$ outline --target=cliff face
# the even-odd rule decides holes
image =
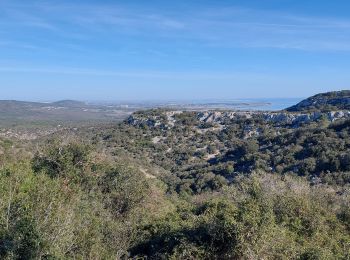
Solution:
[[[257,119],[261,119],[269,123],[288,125],[294,127],[304,123],[309,123],[314,122],[322,118],[333,122],[339,119],[345,119],[350,118],[350,111],[336,111],[323,113],[321,112],[299,113],[281,112],[241,112],[229,111],[225,112],[221,111],[192,112],[170,111],[159,111],[159,114],[147,114],[147,112],[143,114],[133,114],[127,119],[127,123],[135,126],[146,125],[150,127],[171,128],[177,123],[178,119],[177,120],[178,115],[185,113],[189,114],[193,119],[200,123],[213,123],[221,125],[227,125],[230,121],[238,119],[248,119],[252,118]]]
[[[282,124],[289,124],[294,125],[304,123],[308,123],[316,121],[320,119],[320,118],[324,118],[332,122],[344,118],[350,118],[350,111],[337,111],[335,112],[330,112],[324,113],[320,112],[302,113],[276,112],[221,112],[206,112],[198,116],[201,121],[208,122],[224,123],[228,119],[247,118],[245,119],[254,118],[260,118],[268,122]]]
[[[301,125],[317,121],[321,119],[333,122],[339,119],[346,119],[350,118],[350,90],[343,90],[345,91],[331,92],[319,94],[304,100],[298,104],[283,111],[275,112],[248,111],[206,111],[196,112],[153,110],[132,114],[126,121],[127,123],[136,126],[142,126],[165,128],[171,128],[180,122],[183,124],[194,123],[199,123],[216,124],[223,127],[237,120],[257,119],[276,125],[282,125],[288,127],[297,127]]]
[[[342,91],[331,92],[319,94],[304,100],[299,103],[298,104],[287,109],[287,111],[294,112],[318,111],[327,112],[337,110],[350,110],[350,90],[344,90]]]

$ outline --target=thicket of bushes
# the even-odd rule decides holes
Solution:
[[[254,171],[261,170],[265,172],[300,176],[304,176],[312,183],[326,183],[334,185],[346,185],[350,183],[350,120],[331,122],[322,120],[306,124],[296,128],[288,124],[282,125],[265,122],[258,117],[247,119],[234,118],[221,128],[214,123],[209,125],[198,120],[194,112],[185,112],[177,116],[177,124],[171,128],[134,126],[127,124],[120,125],[111,131],[102,133],[101,137],[110,148],[117,151],[121,149],[138,158],[143,158],[171,172],[172,176],[167,176],[163,178],[173,191],[197,194],[205,191],[219,189],[229,183],[237,174],[244,173],[248,174]],[[154,143],[154,137],[160,140]],[[144,117],[149,117],[146,110]],[[254,133],[248,136],[250,130]],[[151,111],[151,116],[156,112]],[[199,132],[204,129],[209,131]],[[161,114],[165,112],[157,111]]]
[[[134,258],[163,259],[350,259],[350,121],[340,121],[333,123],[321,121],[294,128],[290,126],[269,124],[258,118],[231,120],[224,129],[213,123],[202,123],[194,117],[195,113],[189,112],[177,116],[178,123],[171,129],[141,125],[136,127],[126,123],[111,127],[81,130],[71,138],[40,140],[20,146],[19,142],[4,140],[0,143],[3,152],[0,156],[0,259],[127,259]],[[247,129],[260,132],[247,137]],[[40,149],[34,154],[29,153],[36,147]],[[79,135],[84,141],[73,141]],[[150,111],[157,116],[161,111]],[[165,121],[167,117],[160,115],[161,120]]]
[[[142,205],[146,203],[149,187],[144,175],[125,165],[95,164],[92,160],[89,147],[75,143],[62,146],[58,144],[50,145],[41,153],[36,154],[31,162],[27,161],[20,161],[4,166],[0,172],[0,259],[63,259],[70,258],[93,259],[104,259],[120,257],[127,255],[128,249],[135,243],[136,227],[144,216]]]
[[[54,143],[48,145],[30,161],[26,160],[9,163],[0,170],[0,259],[126,259],[132,257],[148,257],[152,259],[251,259],[259,258],[270,259],[348,259],[350,255],[350,191],[344,187],[338,188],[322,185],[311,186],[308,182],[298,177],[283,176],[261,173],[254,173],[249,176],[240,175],[228,186],[217,188],[217,193],[203,191],[200,195],[187,196],[165,193],[166,185],[158,180],[146,178],[143,173],[131,165],[95,159],[95,152],[93,147],[75,143],[65,145]]]

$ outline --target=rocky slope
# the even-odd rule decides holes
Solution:
[[[319,94],[304,100],[298,104],[283,111],[274,112],[250,111],[211,111],[213,110],[187,112],[179,110],[170,111],[168,110],[150,110],[132,114],[126,121],[129,124],[135,126],[142,126],[166,128],[174,127],[177,121],[185,119],[194,120],[198,123],[215,124],[224,126],[235,120],[259,119],[275,125],[281,125],[289,127],[297,127],[301,125],[324,120],[331,122],[341,119],[345,119],[350,118],[350,90],[342,90],[344,91],[331,92]]]
[[[233,120],[242,119],[261,119],[267,122],[275,124],[287,125],[294,127],[307,123],[315,122],[321,119],[327,120],[333,122],[337,120],[350,118],[350,111],[343,110],[345,111],[318,112],[301,113],[279,112],[254,112],[226,111],[216,111],[192,112],[192,117],[202,123],[213,123],[221,125],[224,125]],[[179,115],[188,113],[190,112],[174,111],[158,111],[158,113],[149,113],[145,112],[141,113],[135,113],[128,118],[126,122],[131,125],[136,126],[146,125],[150,127],[170,128],[174,126],[178,119]]]
[[[318,94],[302,101],[296,105],[291,107],[286,110],[292,112],[296,112],[317,111],[321,111],[325,112],[337,110],[350,110],[350,90],[344,90],[342,91],[337,91],[325,93]]]

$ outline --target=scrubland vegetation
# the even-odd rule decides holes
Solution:
[[[167,129],[160,124],[153,125],[124,123],[84,128],[74,132],[58,132],[48,137],[29,141],[2,139],[0,161],[0,259],[8,259],[350,259],[350,120],[330,122],[323,118],[317,121],[295,127],[273,123],[267,123],[256,117],[249,119],[235,118],[222,124],[201,122],[193,111],[176,114],[176,125]],[[156,115],[162,121],[168,120],[162,109],[138,113],[146,118]]]
[[[0,211],[1,215],[0,252],[2,259],[53,259],[58,258],[109,259],[147,256],[152,259],[252,259],[256,258],[277,259],[328,259],[332,258],[347,259],[350,255],[350,222],[349,187],[336,188],[326,185],[311,186],[306,180],[298,177],[269,174],[258,171],[247,176],[239,175],[230,185],[216,191],[192,196],[182,196],[166,193],[167,185],[155,179],[148,179],[136,168],[121,162],[95,161],[93,151],[81,144],[70,144],[63,146],[50,145],[43,154],[36,154],[32,160],[6,165],[1,171],[1,198]]]

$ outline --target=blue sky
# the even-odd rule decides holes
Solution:
[[[55,100],[67,98],[85,100],[176,99],[217,99],[295,97],[304,97],[320,92],[350,88],[350,1],[332,0],[247,0],[235,1],[193,0],[162,1],[142,0],[114,1],[100,0],[70,1],[0,0],[0,99],[45,100]]]

